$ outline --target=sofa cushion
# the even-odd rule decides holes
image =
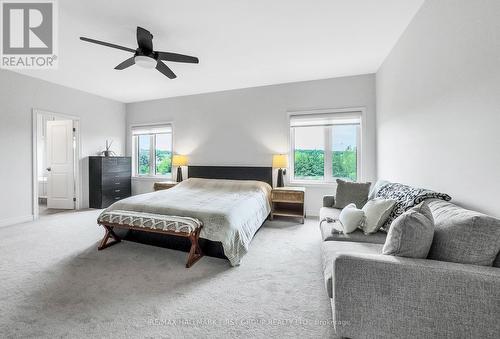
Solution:
[[[334,207],[342,209],[351,203],[355,203],[356,207],[361,208],[367,201],[370,188],[371,184],[370,182],[364,183],[360,183],[350,182],[339,179],[337,179],[337,189],[335,197],[335,202]]]
[[[359,229],[351,233],[347,234],[331,233],[334,229],[338,230],[342,230],[341,226],[339,225],[337,221],[333,223],[328,223],[324,221],[320,223],[320,228],[322,236],[323,241],[341,241],[356,242],[369,243],[384,244],[387,234],[384,232],[377,232],[373,234],[365,235],[362,230]],[[334,219],[338,219],[339,214],[341,210],[333,208],[328,208],[324,207],[320,209],[320,221],[326,217],[330,217]]]
[[[500,220],[480,213],[462,208],[451,203],[440,200],[430,200],[428,204],[433,214],[435,223],[435,229],[434,238],[428,258],[436,260],[467,264],[471,264],[487,266],[492,266],[500,250]]]
[[[369,234],[378,232],[387,219],[391,213],[395,205],[396,201],[391,199],[376,198],[371,200],[370,200],[364,205],[362,209],[365,213],[365,222],[362,228],[364,233]]]
[[[392,199],[396,201],[396,203],[389,217],[384,224],[381,229],[387,232],[389,231],[390,225],[397,217],[412,207],[417,205],[427,199],[441,199],[447,201],[451,200],[451,197],[447,194],[435,192],[431,190],[419,188],[415,188],[410,186],[397,183],[387,183],[378,189],[376,196],[387,199]]]
[[[353,232],[357,229],[362,227],[364,223],[365,218],[365,214],[363,210],[357,208],[353,202],[342,209],[339,215],[339,221],[342,227],[343,233],[348,234]]]
[[[384,245],[387,235],[385,232],[379,232],[372,234],[367,235],[363,233],[363,231],[359,229],[353,232],[348,234],[332,233],[333,228],[340,226],[330,223],[323,222],[321,226],[321,230],[323,241],[342,241],[349,242],[370,243]]]
[[[434,228],[434,222],[432,212],[425,202],[423,202],[404,213],[394,220],[388,233],[386,241],[383,247],[382,253],[388,255],[413,258],[425,259],[429,252],[433,240]]]
[[[326,195],[324,196],[323,197],[323,207],[333,207],[335,203],[335,196],[331,195]]]
[[[332,298],[332,283],[333,261],[336,256],[341,253],[352,253],[375,254],[381,254],[382,248],[383,245],[379,244],[364,243],[335,241],[324,241],[321,246],[323,270],[325,284],[329,297]]]

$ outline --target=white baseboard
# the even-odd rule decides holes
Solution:
[[[33,221],[33,215],[29,215],[25,216],[13,217],[4,219],[0,219],[0,227],[8,226],[12,225],[26,222]]]
[[[316,218],[319,217],[318,212],[318,210],[310,210],[306,209],[306,217]]]

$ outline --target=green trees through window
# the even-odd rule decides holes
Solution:
[[[166,175],[171,173],[172,171],[172,154],[170,151],[160,150],[156,149],[156,163],[157,165],[156,170],[156,174],[161,175]]]
[[[156,175],[167,175],[171,174],[172,144],[172,136],[169,132],[168,134],[155,134],[155,163],[156,167],[155,169]]]
[[[171,161],[172,157],[172,153],[169,151],[156,150],[156,165],[157,163],[156,172],[157,175],[166,175],[171,173],[172,168]],[[149,175],[149,149],[141,149],[139,152],[139,174],[144,175]]]
[[[294,174],[295,178],[302,180],[320,180],[324,178],[324,150],[307,150],[297,149],[295,151]]]
[[[137,173],[140,175],[156,175],[167,176],[171,174],[172,170],[172,137],[171,133],[160,133],[156,134],[142,134],[137,136],[137,148],[138,152],[137,157]]]
[[[138,159],[138,175],[149,175],[150,169],[150,157],[151,139],[151,135],[138,135],[138,146],[139,152]]]
[[[309,180],[320,182],[331,182],[338,178],[354,181],[358,180],[358,149],[360,125],[356,123],[348,124],[343,123],[333,124],[331,120],[327,120],[323,126],[317,120],[313,121],[316,125],[308,126],[300,126],[292,127],[292,138],[293,144],[294,166],[293,179],[305,181]]]
[[[294,178],[300,180],[320,180],[324,179],[324,150],[305,150],[297,149],[294,156],[295,160],[294,165]],[[332,151],[332,176],[335,178],[341,178],[348,179],[353,181],[357,181],[357,158],[356,149],[351,149],[349,148],[344,151]]]
[[[357,154],[356,149],[351,149],[349,148],[344,151],[333,151],[332,160],[332,174],[334,178],[342,178],[349,179],[352,181],[357,181]]]
[[[143,149],[142,148],[139,152],[139,164],[138,171],[140,175],[148,175],[150,167],[149,166],[149,150]]]

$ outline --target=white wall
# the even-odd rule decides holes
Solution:
[[[118,154],[123,154],[125,150],[125,104],[103,98],[19,74],[10,71],[0,70],[0,157],[1,161],[0,172],[0,186],[2,190],[0,197],[0,225],[8,224],[28,220],[32,215],[32,109],[35,108],[53,112],[74,115],[80,117],[81,125],[82,158],[80,164],[83,178],[82,197],[82,207],[88,207],[88,163],[86,157],[102,151],[106,139],[114,139],[114,149]]]
[[[230,165],[271,166],[272,153],[288,153],[289,128],[287,111],[331,108],[366,107],[366,138],[363,143],[365,158],[363,169],[365,179],[372,180],[376,177],[375,150],[375,84],[374,75],[357,76],[259,87],[171,98],[137,103],[127,104],[127,125],[142,123],[172,122],[174,126],[174,152],[182,154],[188,154],[191,165]],[[322,194],[335,193],[335,187],[308,186],[306,196],[306,206],[309,215],[317,215],[322,202]],[[152,180],[133,180],[133,193],[141,193],[152,190]],[[127,138],[128,154],[131,154],[131,138],[129,129]]]
[[[500,19],[500,0],[427,0],[407,29],[376,75],[377,81],[377,115],[378,175],[382,178],[429,188],[448,193],[461,205],[500,217]]]

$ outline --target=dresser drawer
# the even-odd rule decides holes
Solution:
[[[115,188],[103,190],[102,195],[102,207],[107,207],[116,202],[131,196],[130,186],[125,188]]]
[[[131,189],[129,185],[128,186],[124,186],[108,188],[103,189],[103,196],[112,197],[116,197],[125,196],[127,197],[131,195]]]
[[[272,201],[275,202],[280,202],[303,203],[304,201],[304,192],[292,191],[283,191],[273,190],[272,193]]]
[[[122,172],[126,172],[131,173],[131,159],[129,158],[119,158],[110,157],[106,158],[102,158],[102,168],[103,174],[109,173]]]
[[[131,180],[130,173],[124,172],[114,172],[116,173],[107,174],[102,176],[102,187],[104,188],[108,188],[126,185],[130,185]]]
[[[103,195],[102,198],[102,208],[106,208],[113,204],[114,203],[120,200],[127,198],[129,196],[121,195]]]

